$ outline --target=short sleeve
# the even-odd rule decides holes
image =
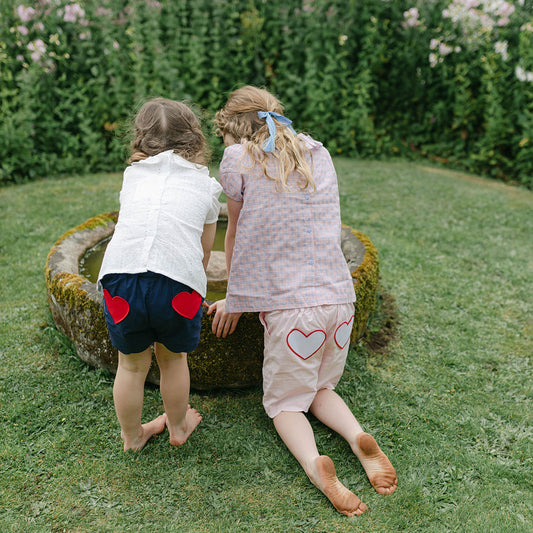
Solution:
[[[227,197],[239,202],[243,202],[243,180],[240,170],[242,162],[242,145],[235,144],[225,149],[223,158],[220,165],[219,172],[219,180]]]
[[[206,219],[205,224],[211,224],[217,221],[220,211],[221,205],[219,201],[219,197],[222,191],[221,185],[213,178],[211,178],[211,203]]]

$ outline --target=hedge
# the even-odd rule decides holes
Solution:
[[[56,174],[120,170],[124,166],[126,140],[122,137],[134,109],[144,98],[157,95],[194,102],[204,114],[206,126],[232,89],[247,83],[267,87],[280,97],[297,129],[314,134],[334,154],[366,158],[399,156],[411,158],[428,157],[451,166],[533,187],[533,0],[510,2],[491,0],[299,0],[80,0],[76,3],[62,0],[1,1],[0,14],[0,183],[19,182]],[[220,155],[220,143],[212,139],[216,155]]]

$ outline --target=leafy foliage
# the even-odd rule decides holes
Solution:
[[[324,142],[332,153],[367,158],[421,156],[533,188],[533,1],[443,0],[334,0],[193,0],[78,0],[41,0],[29,3],[25,0],[4,0],[0,7],[0,182],[19,182],[51,174],[119,170],[125,160],[123,130],[136,106],[147,97],[158,95],[195,102],[210,119],[231,90],[245,83],[265,86],[280,96],[297,128],[311,133]],[[220,155],[220,144],[214,145],[216,155]]]

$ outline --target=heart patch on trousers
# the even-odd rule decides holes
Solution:
[[[190,293],[185,291],[177,294],[172,300],[172,307],[178,314],[188,319],[194,318],[200,308],[202,301],[202,296],[194,290]]]
[[[106,306],[116,325],[126,318],[129,313],[130,308],[128,302],[123,298],[119,296],[112,297],[108,291],[105,288],[103,291]]]
[[[321,330],[316,330],[306,335],[306,334],[297,329],[293,329],[287,336],[287,343],[290,349],[299,357],[304,360],[308,359],[320,349],[326,340],[326,333]]]
[[[334,338],[336,343],[338,347],[342,349],[350,339],[351,333],[353,326],[354,320],[354,316],[353,314],[349,321],[340,324],[335,332]]]

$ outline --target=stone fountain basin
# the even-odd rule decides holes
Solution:
[[[110,212],[95,216],[61,236],[51,249],[46,261],[45,276],[49,304],[53,319],[58,329],[71,340],[80,359],[92,366],[116,372],[118,355],[109,338],[103,311],[103,298],[96,285],[79,273],[80,260],[89,249],[112,235],[118,216],[118,212]],[[199,346],[188,357],[192,388],[199,390],[222,388],[239,388],[261,384],[263,353],[263,327],[258,318],[258,313],[244,313],[234,333],[226,338],[217,338],[211,331],[212,318],[204,313],[202,320],[202,330]],[[351,336],[351,344],[358,340],[364,331],[368,319],[375,307],[379,272],[379,264],[377,250],[367,236],[347,226],[343,226],[341,238],[342,249],[351,273],[357,297],[354,325]],[[225,292],[227,281],[224,253],[213,251],[208,267],[208,291]],[[155,360],[146,380],[154,384],[159,385],[159,372]],[[227,216],[223,205],[221,217]]]

